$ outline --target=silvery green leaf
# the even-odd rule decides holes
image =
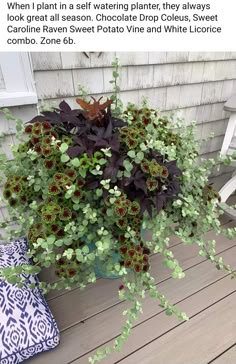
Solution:
[[[61,157],[61,162],[63,163],[67,163],[65,162],[69,161],[70,157],[66,154],[62,154]]]
[[[75,167],[79,167],[80,165],[80,160],[77,158],[75,158],[71,160],[71,164]]]
[[[135,151],[131,150],[126,154],[130,157],[133,158],[135,158],[136,154],[135,155]]]
[[[60,149],[61,153],[65,153],[67,151],[69,146],[65,143],[62,143],[59,149]]]

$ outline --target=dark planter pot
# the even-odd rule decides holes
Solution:
[[[96,256],[95,261],[94,271],[97,277],[105,278],[110,279],[116,279],[121,277],[121,275],[113,273],[108,269],[107,264],[107,260],[105,260],[99,257],[97,257]],[[118,252],[114,251],[110,259],[114,265],[119,262],[120,258],[120,254]],[[95,244],[91,243],[87,243],[88,246],[91,252],[95,250]]]

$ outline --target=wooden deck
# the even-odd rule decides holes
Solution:
[[[157,287],[172,303],[176,303],[181,310],[185,311],[190,318],[189,322],[180,322],[174,317],[167,317],[158,303],[151,299],[145,299],[144,311],[136,325],[130,338],[120,353],[113,354],[102,363],[106,364],[200,364],[236,364],[236,280],[232,280],[226,271],[219,271],[209,262],[198,256],[198,248],[194,246],[182,246],[176,239],[171,242],[172,250],[186,273],[186,277],[181,280],[175,280],[170,277],[170,270],[162,266],[160,255],[152,256],[152,273],[156,280]],[[99,279],[95,285],[89,285],[83,292],[77,289],[67,292],[51,293],[48,299],[49,304],[61,330],[61,342],[59,347],[50,352],[42,354],[28,361],[27,364],[87,364],[89,356],[94,353],[98,347],[110,344],[119,333],[124,319],[122,312],[127,304],[119,301],[117,291],[121,280],[109,280]],[[210,231],[208,237],[217,239],[217,253],[236,270],[236,239],[230,241],[223,237],[217,237]],[[226,226],[235,226],[235,222],[225,222]]]

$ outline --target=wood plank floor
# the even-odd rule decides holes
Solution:
[[[152,273],[159,291],[167,296],[171,303],[177,304],[180,309],[186,312],[191,319],[187,322],[180,322],[174,317],[167,317],[156,301],[146,298],[144,304],[144,312],[133,329],[132,335],[120,353],[114,353],[101,363],[108,364],[211,364],[236,364],[236,280],[232,280],[226,271],[219,271],[209,262],[197,255],[198,250],[197,246],[182,246],[176,238],[171,244],[173,252],[186,273],[186,277],[181,280],[173,280],[170,275],[170,270],[162,266],[160,255],[151,256]],[[119,301],[117,292],[121,280],[110,280],[98,279],[97,284],[87,286],[85,290],[81,291],[77,289],[67,292],[53,292],[48,297],[48,302],[60,328],[61,334],[61,342],[58,348],[27,361],[27,364],[87,364],[89,356],[95,353],[97,348],[111,343],[119,334],[124,321],[122,313],[126,306],[125,302]],[[230,241],[222,236],[216,236],[210,231],[206,238],[214,238],[217,242],[217,253],[236,270],[236,239]],[[235,227],[236,222],[227,222],[225,226]]]

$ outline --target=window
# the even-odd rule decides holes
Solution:
[[[37,96],[34,83],[31,61],[29,53],[17,52],[1,52],[0,55],[0,107],[6,107],[22,105],[37,104]]]

